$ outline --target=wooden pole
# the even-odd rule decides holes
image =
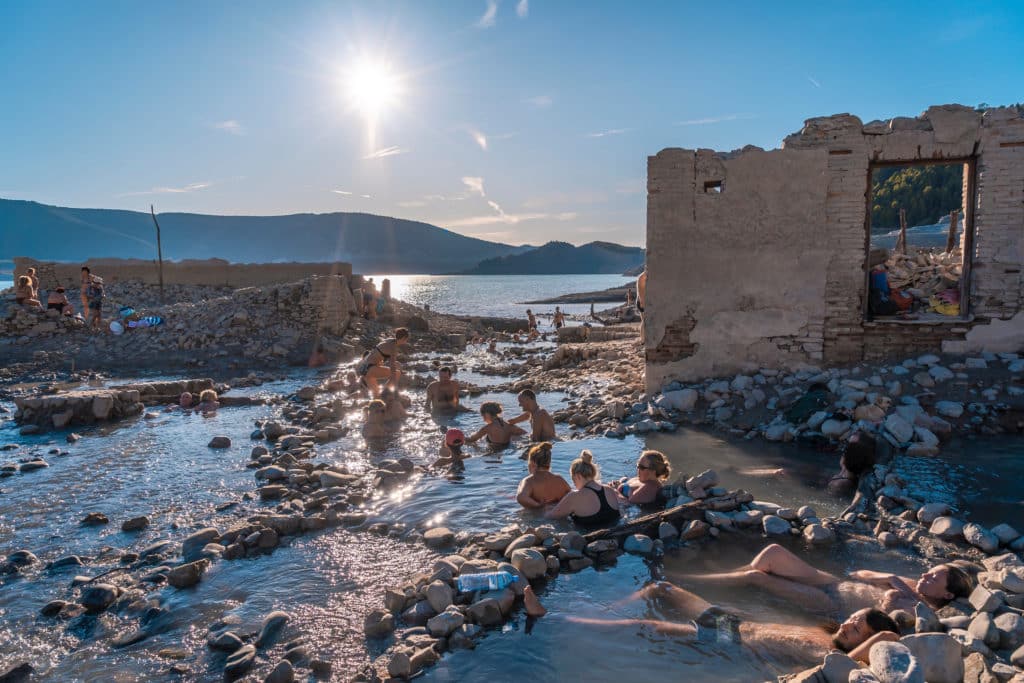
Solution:
[[[945,253],[952,253],[955,248],[956,237],[958,228],[958,217],[959,211],[955,209],[950,213],[950,226],[948,232]]]
[[[151,214],[156,230],[158,253],[158,269],[159,291],[161,304],[165,303],[164,299],[162,259],[161,234],[160,227],[156,217],[152,203],[151,205]]]
[[[894,251],[899,254],[906,254],[907,241],[906,232],[907,228],[906,211],[902,207],[899,212],[900,228],[900,232],[895,247]]]

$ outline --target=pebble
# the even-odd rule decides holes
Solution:
[[[104,525],[109,523],[107,516],[99,512],[91,512],[86,515],[86,517],[81,520],[80,524],[86,526],[91,526]]]
[[[445,527],[434,527],[424,532],[423,537],[424,542],[428,547],[435,548],[440,548],[451,545],[455,538],[454,533]]]
[[[256,656],[256,648],[252,645],[244,645],[230,655],[225,662],[224,671],[225,680],[230,681],[236,680],[246,674],[253,664]]]
[[[623,545],[625,552],[643,555],[647,555],[652,552],[654,545],[654,540],[644,534],[633,534],[626,538]]]
[[[925,683],[924,671],[907,646],[900,643],[882,641],[877,643],[870,648],[869,657],[871,663],[870,668],[881,683]]]
[[[231,444],[231,440],[226,436],[214,436],[208,444],[209,448],[219,449],[223,449],[230,448]]]

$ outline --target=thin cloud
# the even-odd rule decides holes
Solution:
[[[599,138],[603,137],[623,134],[633,129],[627,128],[621,128],[617,129],[611,129],[603,131],[592,133],[586,134],[586,137],[593,138]]]
[[[406,208],[410,208],[423,207],[428,205],[428,202],[423,200],[407,200],[398,202],[398,206]]]
[[[484,14],[479,19],[476,25],[480,28],[488,28],[493,27],[496,23],[496,17],[498,6],[497,0],[487,0],[487,8]]]
[[[232,119],[214,123],[212,127],[224,131],[233,135],[244,135],[246,131],[242,125],[236,120]]]
[[[820,89],[822,87],[820,82],[808,75],[807,80],[815,87]]]
[[[462,177],[461,179],[464,185],[468,188],[471,193],[475,193],[482,197],[486,197],[483,186],[483,177]]]
[[[553,103],[553,97],[546,95],[539,95],[525,99],[524,102],[537,108],[545,108],[550,107]]]
[[[487,151],[488,147],[488,140],[486,135],[480,131],[475,129],[469,129],[469,134],[474,141],[482,150]]]
[[[516,12],[519,18],[527,18],[529,11],[529,0],[519,0],[516,7]]]
[[[533,213],[511,214],[507,213],[496,202],[488,201],[489,206],[495,211],[494,215],[473,216],[448,222],[448,227],[476,227],[501,224],[514,225],[527,221],[546,220],[563,222],[574,220],[578,215],[573,212],[568,212],[555,214],[545,213]]]
[[[132,196],[139,196],[159,194],[171,194],[186,193],[198,191],[211,187],[214,183],[206,182],[190,183],[190,184],[180,187],[155,187],[146,191],[122,193],[114,196],[118,198]]]
[[[372,197],[367,194],[356,194],[352,192],[348,191],[334,189],[330,191],[339,195],[348,196],[357,196],[361,198],[369,199]]]
[[[387,157],[406,153],[408,150],[395,146],[391,146],[377,150],[363,157],[364,160],[378,159]]]
[[[747,120],[756,118],[755,114],[729,114],[727,115],[687,120],[677,122],[673,125],[680,126],[706,125],[739,120]]]

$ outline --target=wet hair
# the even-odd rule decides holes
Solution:
[[[89,267],[85,266],[84,265],[81,269],[81,270],[91,274],[91,270]]]
[[[552,444],[549,442],[543,442],[531,446],[527,455],[529,462],[533,463],[536,467],[544,469],[550,469],[551,461]]]
[[[201,391],[199,397],[200,402],[217,401],[217,395],[215,391],[211,389]]]
[[[441,373],[448,373],[449,375],[453,374],[452,369],[448,366],[442,366],[438,371],[439,375]]]
[[[62,295],[66,291],[64,287],[57,287],[56,290],[57,293],[61,293]]]
[[[593,454],[588,450],[583,450],[578,458],[571,463],[570,469],[570,473],[573,477],[578,476],[588,481],[595,479],[599,476],[599,468],[593,460]]]
[[[967,572],[955,565],[951,564],[942,565],[948,572],[946,589],[956,597],[968,597],[974,588],[974,582]]]
[[[386,411],[386,404],[381,399],[375,399],[368,402],[364,407],[364,411],[368,413],[382,413]]]
[[[18,285],[22,286],[31,285],[31,279],[27,275],[23,275],[18,277]]]
[[[408,329],[404,327],[400,327],[395,329],[395,339],[398,340],[405,338],[409,338],[410,334]]]
[[[875,633],[888,631],[898,634],[900,633],[898,624],[885,612],[875,608],[868,610],[865,617],[865,621],[868,627]],[[845,652],[849,651],[845,644],[840,642],[838,634],[838,625],[833,625],[829,630],[833,631],[832,641],[836,648]]]
[[[502,414],[503,410],[501,406],[498,402],[488,401],[490,402],[485,402],[480,406],[479,411],[481,415],[486,415],[488,414],[497,419]]]
[[[876,462],[876,440],[872,436],[860,431],[857,441],[847,442],[840,459],[840,465],[853,475],[859,477],[872,469]]]
[[[525,389],[520,391],[518,395],[520,397],[524,397],[531,400],[536,401],[536,395],[534,391],[530,389]]]
[[[662,452],[655,450],[646,450],[641,453],[639,460],[647,460],[657,478],[661,481],[667,480],[671,473],[671,468],[667,458]]]

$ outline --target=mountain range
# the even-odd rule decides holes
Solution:
[[[514,246],[465,236],[427,223],[362,213],[328,213],[272,216],[229,216],[180,213],[158,213],[163,257],[168,260],[223,258],[235,263],[344,261],[352,264],[355,272],[444,274],[457,273],[585,273],[620,272],[643,260],[642,249],[597,242],[577,247],[556,241],[539,248],[528,245]],[[0,260],[19,256],[58,261],[74,261],[104,257],[156,259],[155,227],[149,213],[123,210],[66,208],[22,200],[0,199]]]

